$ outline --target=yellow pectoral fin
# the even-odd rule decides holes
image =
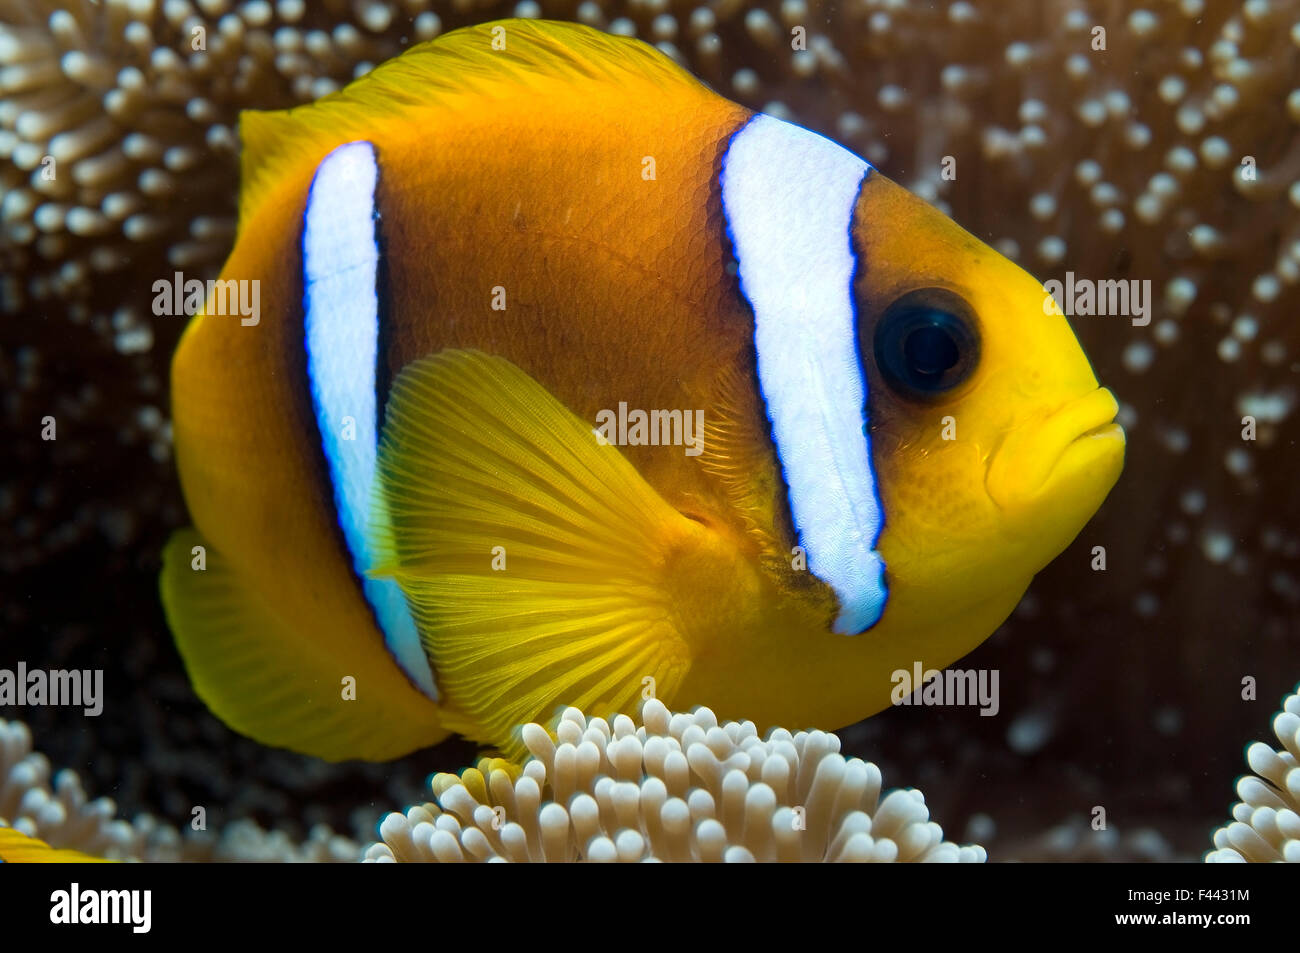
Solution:
[[[364,639],[368,633],[307,631],[282,618],[256,589],[245,584],[229,562],[192,528],[176,532],[165,547],[160,585],[166,615],[197,695],[230,727],[261,742],[334,761],[350,759],[389,760],[437,742],[448,732],[436,722],[435,707],[412,689],[394,661],[346,651],[348,639]],[[195,568],[195,547],[203,546],[204,568]]]
[[[7,863],[107,863],[112,861],[74,850],[53,848],[43,841],[26,835],[11,827],[0,826],[0,862]]]
[[[456,731],[520,754],[519,725],[551,716],[558,706],[573,704],[598,715],[634,711],[648,687],[660,698],[671,701],[698,647],[692,621],[682,619],[691,587],[727,563],[728,551],[712,532],[669,507],[615,447],[601,444],[592,428],[510,361],[474,351],[449,350],[407,366],[394,383],[379,457],[377,575],[392,575],[408,596],[455,720],[446,721]]]

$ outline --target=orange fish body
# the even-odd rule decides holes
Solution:
[[[986,313],[1039,309],[1041,285],[873,170],[865,172],[843,243],[870,260],[853,274],[863,386],[870,395],[871,487],[853,511],[874,528],[843,544],[821,541],[811,500],[825,500],[783,451],[800,430],[783,419],[763,375],[780,349],[756,343],[757,287],[724,183],[729,151],[755,114],[710,92],[648,46],[572,26],[515,21],[466,29],[415,49],[323,102],[283,114],[246,114],[239,237],[220,279],[259,282],[258,322],[205,312],[187,330],[172,367],[174,433],[181,479],[195,527],[169,544],[161,590],[196,691],[234,728],[267,742],[331,758],[389,759],[457,731],[510,750],[513,727],[569,703],[617,712],[653,691],[671,705],[709,704],[724,717],[837,728],[888,704],[892,670],[952,663],[1005,619],[1034,573],[1076,534],[1119,474],[1112,430],[1068,472],[1046,465],[1040,481],[1014,492],[971,480],[947,493],[955,474],[986,467],[1009,433],[1067,417],[1077,433],[1103,431],[1114,412],[1063,320],[1032,313],[1015,333],[991,334]],[[348,434],[329,436],[328,361],[348,361],[348,349],[312,350],[309,286],[345,287],[346,269],[312,271],[310,257],[331,256],[332,196],[312,191],[338,162],[352,143],[364,147],[374,178],[377,352],[372,368],[380,439],[364,527],[339,528],[346,502],[336,453],[352,453]],[[963,296],[980,327],[980,364],[940,393],[948,403],[893,396],[864,324],[884,319],[899,296],[933,284]],[[604,420],[622,438],[627,408],[698,411],[704,437],[696,453],[641,442],[588,439]],[[430,667],[396,663],[369,579],[399,583]],[[960,405],[971,410],[968,442],[952,448],[939,441],[941,420]],[[1016,349],[1059,354],[1053,373],[1025,372]],[[840,558],[854,546],[872,553],[887,586]],[[1041,485],[1070,497],[1042,532]],[[993,539],[1009,555],[997,561],[972,554]],[[1003,382],[1024,400],[999,400]]]

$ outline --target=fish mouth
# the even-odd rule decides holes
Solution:
[[[1098,489],[1103,496],[1117,478],[1122,463],[1125,438],[1124,429],[1114,420],[1119,406],[1108,388],[1099,387],[1085,395],[1067,403],[1050,414],[1036,426],[1027,427],[1010,435],[999,449],[986,474],[986,484],[990,497],[1003,510],[1015,510],[1043,499],[1058,499],[1061,492],[1084,492]]]

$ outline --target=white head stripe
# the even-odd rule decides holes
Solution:
[[[887,598],[883,561],[874,548],[883,527],[866,421],[866,387],[858,353],[852,283],[855,261],[849,237],[853,211],[869,165],[831,141],[792,124],[759,114],[734,136],[722,163],[722,203],[738,264],[741,288],[754,312],[758,374],[789,493],[792,517],[811,572],[833,588],[841,606],[834,630],[846,634],[859,634],[879,620]]]
[[[310,188],[303,234],[305,337],[313,405],[333,486],[338,517],[355,569],[390,650],[406,673],[429,696],[437,698],[432,673],[403,593],[394,580],[367,578],[373,560],[366,533],[374,481],[378,447],[376,379],[379,331],[377,280],[379,256],[375,230],[374,192],[379,172],[373,147],[368,142],[354,142],[338,147],[320,163]]]

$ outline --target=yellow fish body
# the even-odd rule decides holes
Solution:
[[[1015,606],[1033,575],[1073,540],[1119,476],[1124,444],[1112,396],[1098,384],[1064,317],[1046,312],[1043,286],[1013,264],[830,140],[721,99],[648,45],[577,26],[524,20],[474,26],[413,49],[338,93],[289,113],[245,115],[240,231],[220,281],[259,283],[255,321],[208,309],[191,323],[173,361],[173,415],[179,471],[194,525],[168,544],[161,585],[168,618],[197,691],[226,723],[265,742],[329,758],[391,758],[455,733],[518,752],[517,726],[568,704],[608,713],[633,710],[645,695],[767,725],[843,727],[888,705],[895,671],[947,666],[986,638]]]

